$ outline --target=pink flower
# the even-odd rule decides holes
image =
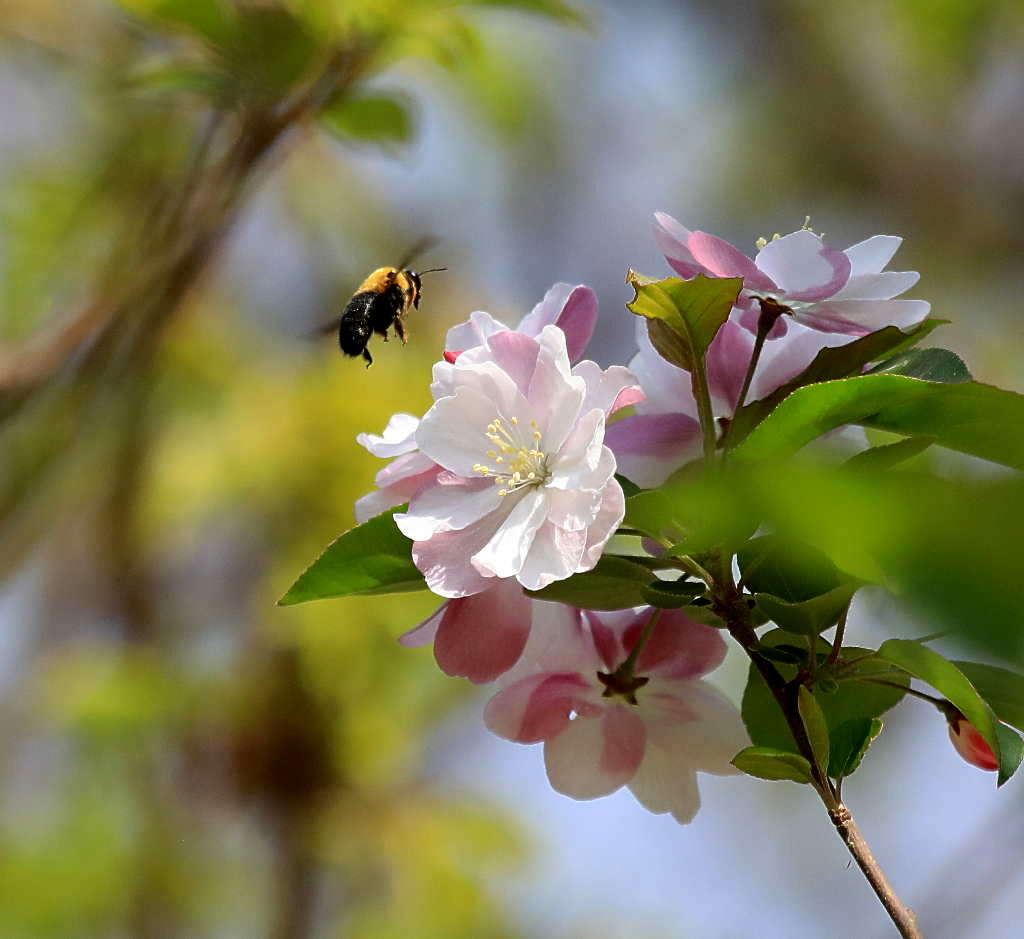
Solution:
[[[998,769],[998,762],[993,752],[974,725],[957,711],[956,715],[948,716],[950,739],[957,751],[965,761],[984,770],[993,771]]]
[[[701,455],[702,443],[697,407],[691,389],[691,374],[661,358],[649,340],[645,321],[637,321],[638,352],[629,364],[646,396],[636,407],[636,414],[612,424],[606,435],[606,443],[614,451],[620,473],[643,488],[660,485],[675,469]],[[850,336],[818,332],[794,322],[784,338],[765,342],[746,400],[751,401],[762,398],[803,371],[823,347],[842,345],[852,340]],[[732,419],[753,349],[754,336],[732,319],[720,328],[707,353],[707,372],[715,419]]]
[[[482,345],[462,353],[454,362],[435,365],[435,403],[421,421],[414,437],[421,452],[445,470],[413,495],[408,512],[394,516],[401,531],[413,540],[413,558],[433,592],[448,597],[464,597],[485,591],[496,579],[515,578],[527,589],[539,589],[574,573],[592,569],[624,515],[624,495],[614,475],[615,457],[603,443],[606,414],[637,396],[635,377],[618,365],[605,370],[586,360],[570,370],[565,334],[556,326],[546,325],[537,338],[506,330],[486,337]]]
[[[632,677],[621,670],[653,613],[644,607],[613,613],[598,613],[557,606],[544,612],[548,622],[534,628],[519,664],[499,681],[503,689],[489,702],[484,716],[489,728],[498,735],[522,743],[544,742],[545,765],[552,788],[575,799],[591,799],[610,794],[626,784],[644,807],[655,813],[671,813],[680,823],[691,821],[700,806],[696,771],[723,775],[736,773],[729,761],[748,741],[736,708],[714,687],[699,679],[722,662],[726,645],[717,630],[693,622],[677,611],[664,611],[636,661]]]
[[[424,485],[435,478],[440,470],[437,464],[419,451],[414,438],[420,419],[408,414],[399,413],[392,416],[382,435],[362,433],[357,436],[357,442],[375,456],[382,458],[396,458],[376,474],[375,481],[377,489],[355,501],[355,517],[358,524],[386,510],[405,503]]]
[[[542,602],[530,600],[514,578],[496,580],[493,586],[472,596],[447,600],[426,620],[399,638],[403,645],[413,647],[433,643],[435,659],[440,668],[448,675],[465,677],[475,683],[486,683],[494,680],[513,667],[520,658],[530,633],[534,607]]]
[[[744,311],[742,325],[756,332],[759,309],[756,297],[771,298],[791,310],[792,318],[816,330],[860,336],[893,324],[904,329],[923,320],[931,308],[926,301],[893,299],[913,286],[920,277],[916,272],[883,271],[903,239],[879,234],[841,251],[827,247],[821,237],[806,228],[764,243],[753,260],[726,241],[700,231],[691,231],[669,215],[655,212],[655,237],[670,266],[686,279],[702,274],[713,277],[743,277],[744,283],[737,306]],[[770,334],[774,338],[786,335],[786,318],[781,316]]]

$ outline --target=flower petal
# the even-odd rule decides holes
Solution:
[[[648,334],[647,321],[639,318],[636,327],[636,337],[638,352],[629,363],[629,369],[636,377],[646,396],[646,400],[637,407],[638,413],[685,413],[697,417],[697,407],[692,393],[690,376],[688,372],[673,365],[661,357],[653,347]]]
[[[719,630],[693,621],[679,610],[665,610],[661,614],[649,639],[640,654],[636,667],[637,675],[652,675],[673,679],[689,679],[705,675],[719,666],[726,655],[726,645]],[[632,651],[653,611],[646,607],[642,613],[623,633],[622,642],[625,653]]]
[[[584,414],[597,407],[605,414],[610,414],[615,407],[621,407],[628,403],[637,403],[644,398],[637,379],[630,370],[622,366],[613,366],[605,370],[592,361],[587,360],[577,364],[572,371],[573,376],[582,377],[586,383],[586,393],[580,412]],[[630,397],[624,397],[624,393],[632,391],[636,393]]]
[[[577,573],[591,570],[596,565],[602,554],[605,546],[623,520],[625,512],[625,497],[621,485],[613,478],[608,482],[603,491],[601,506],[595,520],[588,528],[585,549],[576,570]]]
[[[570,725],[570,716],[580,698],[590,693],[590,684],[579,674],[571,673],[542,673],[525,677],[503,689],[488,702],[484,712],[485,724],[492,732],[507,739],[522,743],[532,743],[553,738],[561,734]]]
[[[537,336],[546,325],[555,325],[565,333],[567,349],[570,361],[577,361],[582,355],[593,334],[597,319],[597,297],[591,289],[583,285],[572,286],[565,283],[556,283],[547,292],[544,297],[520,323],[518,330],[531,336]]]
[[[671,216],[661,212],[655,212],[655,239],[659,249],[663,254],[671,267],[683,278],[690,279],[705,271],[694,258],[687,245],[692,232]]]
[[[359,433],[356,438],[357,442],[375,456],[387,459],[411,452],[416,449],[415,434],[420,422],[418,418],[404,413],[396,413],[389,420],[382,434]]]
[[[832,299],[837,300],[853,299],[858,300],[888,300],[901,294],[915,285],[921,276],[916,272],[883,272],[875,274],[868,274],[851,277],[847,283]]]
[[[529,389],[529,384],[535,369],[539,346],[535,339],[520,332],[506,331],[490,337],[484,344],[493,362],[512,378],[524,398]]]
[[[918,324],[927,316],[931,306],[926,300],[849,300],[827,301],[804,310],[796,311],[796,320],[812,328],[828,332],[838,332],[850,335],[864,335],[890,325],[905,329]]]
[[[434,651],[437,664],[447,675],[464,677],[475,683],[486,683],[494,680],[514,666],[525,648],[531,625],[531,602],[515,580],[502,580],[487,590],[473,596],[449,600],[436,631]]]
[[[449,329],[446,336],[444,347],[446,351],[456,351],[460,352],[474,348],[482,344],[489,337],[499,332],[507,331],[508,327],[483,310],[471,313],[468,320]]]
[[[693,820],[700,807],[700,796],[695,773],[685,762],[680,762],[677,755],[650,742],[645,750],[644,759],[628,786],[636,798],[648,811],[657,814],[670,813],[682,825]]]
[[[474,553],[470,560],[473,567],[485,576],[506,578],[516,576],[521,570],[538,530],[545,520],[547,509],[547,495],[540,489],[535,487],[524,491],[521,495],[511,494],[505,498],[506,502],[516,499],[511,510],[502,521],[486,544]]]
[[[545,326],[539,337],[540,348],[528,395],[533,415],[541,430],[544,451],[548,453],[557,452],[576,423],[586,392],[586,383],[583,378],[571,376],[564,334],[554,326]]]
[[[646,734],[643,722],[635,713],[614,702],[600,717],[592,718],[579,717],[554,738],[547,740],[544,750],[545,764],[550,783],[555,790],[576,799],[594,799],[614,792],[633,777],[644,756]]]
[[[844,250],[851,263],[851,277],[881,272],[893,257],[903,240],[900,236],[882,235],[875,235]]]
[[[577,570],[587,544],[587,533],[585,529],[569,530],[562,528],[550,521],[546,521],[538,530],[518,576],[518,581],[528,590],[539,590],[558,580],[562,580],[570,576]]]
[[[614,455],[603,444],[605,432],[605,419],[603,411],[595,408],[580,418],[559,450],[549,457],[549,476],[547,485],[557,489],[577,490],[583,488],[596,491],[603,487],[615,469]]]
[[[803,371],[823,348],[841,346],[853,340],[852,336],[836,333],[825,333],[808,327],[794,321],[790,323],[785,339],[770,339],[765,343],[748,396],[748,401],[758,400],[768,395]]]
[[[395,514],[395,521],[400,531],[414,541],[424,541],[438,533],[463,529],[495,511],[502,503],[503,498],[493,480],[486,478],[467,479],[462,476],[425,486],[412,497],[407,513]]]
[[[744,281],[744,289],[758,291],[772,291],[777,289],[776,283],[749,258],[728,242],[704,232],[694,230],[687,241],[687,246],[697,262],[711,274],[718,277],[742,277]]]
[[[451,395],[436,401],[423,418],[417,433],[417,443],[422,451],[441,466],[460,476],[477,477],[474,467],[487,459],[486,452],[492,446],[486,435],[488,426],[498,414],[494,400],[474,388],[460,387]]]
[[[716,413],[723,415],[731,415],[735,408],[753,350],[754,338],[749,331],[733,320],[727,320],[718,331],[708,348],[706,362],[708,382]]]
[[[508,509],[502,508],[497,512],[461,530],[440,533],[424,541],[414,542],[412,548],[413,561],[424,576],[429,589],[442,597],[463,597],[478,593],[494,585],[493,578],[485,576],[476,569],[471,562],[472,555],[486,545]]]
[[[788,300],[816,301],[833,296],[850,278],[851,262],[845,253],[826,247],[819,235],[807,230],[800,230],[769,242],[758,253],[755,264],[784,291]]]
[[[406,647],[420,647],[430,644],[434,641],[438,628],[450,602],[456,601],[446,601],[424,620],[416,626],[402,634],[398,639],[399,643]]]
[[[362,497],[355,502],[354,510],[356,522],[360,524],[385,511],[407,502],[420,490],[435,481],[440,468],[431,463],[431,469],[419,474],[405,477],[390,485],[376,490]]]
[[[424,454],[415,450],[397,457],[379,471],[375,477],[375,483],[380,489],[400,482],[405,479],[431,471],[439,471],[437,464]]]
[[[644,489],[661,485],[673,471],[701,453],[701,432],[699,424],[693,417],[685,414],[637,414],[622,419],[611,425],[605,433],[605,443],[615,454],[617,469],[627,478]]]

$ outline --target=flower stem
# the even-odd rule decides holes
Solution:
[[[699,421],[703,438],[703,449],[705,460],[709,465],[714,461],[717,442],[717,437],[707,376],[705,357],[703,355],[695,358],[694,365],[691,375],[691,387],[697,405]]]
[[[838,621],[837,628],[833,641],[832,647],[826,661],[829,666],[834,665],[840,657],[850,605],[848,603]]]
[[[765,327],[759,320],[758,328],[749,365],[745,374],[734,412],[738,412],[744,404],[751,385],[770,326]]]
[[[640,654],[650,638],[662,612],[662,608],[655,608],[644,628],[626,659],[616,670],[616,676],[627,681],[633,678],[635,667]]]

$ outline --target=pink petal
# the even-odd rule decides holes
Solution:
[[[560,489],[548,489],[548,521],[561,528],[571,531],[579,531],[587,528],[594,520],[600,509],[603,497],[603,489],[596,491],[571,491]]]
[[[423,418],[417,433],[417,441],[422,452],[441,466],[463,477],[478,477],[473,467],[488,460],[485,452],[493,447],[486,437],[487,427],[499,413],[494,399],[474,388],[460,387],[453,394],[436,401]]]
[[[357,435],[357,442],[375,456],[387,459],[411,452],[416,449],[415,434],[420,420],[412,415],[396,412],[389,420],[382,434],[361,433]]]
[[[509,328],[486,312],[477,311],[470,314],[468,320],[449,329],[445,341],[445,351],[465,351],[481,345],[487,337]]]
[[[796,313],[797,320],[813,329],[829,332],[838,332],[850,335],[864,335],[890,325],[905,329],[920,323],[929,313],[930,305],[926,300],[849,300],[827,301]]]
[[[520,657],[528,639],[531,621],[531,602],[514,580],[499,582],[489,589],[470,597],[449,600],[436,631],[434,654],[439,666],[447,675],[465,677],[475,683],[491,682],[510,669]]]
[[[458,601],[446,601],[424,620],[416,626],[402,634],[397,641],[405,647],[420,647],[430,644],[434,641],[438,628],[447,609],[449,603]]]
[[[700,807],[700,796],[695,773],[685,763],[681,764],[676,755],[650,743],[646,748],[643,761],[629,784],[630,789],[641,805],[654,814],[670,813],[682,825],[693,820]]]
[[[884,272],[876,274],[868,274],[851,277],[847,284],[831,299],[838,300],[887,300],[902,294],[918,282],[920,275],[916,272]]]
[[[582,356],[593,334],[598,314],[598,303],[596,295],[589,287],[581,285],[574,288],[567,299],[555,325],[565,333],[568,354],[570,361],[578,361]]]
[[[721,327],[709,346],[706,361],[708,381],[712,395],[720,413],[731,415],[735,407],[752,354],[754,339],[750,332],[734,321],[728,320]]]
[[[792,322],[785,338],[780,340],[769,339],[764,346],[748,396],[748,401],[757,400],[766,396],[802,372],[823,348],[840,346],[852,341],[852,337],[843,334],[825,333],[811,329],[797,322]]]
[[[562,528],[548,520],[539,528],[519,573],[518,580],[528,590],[539,590],[556,581],[565,579],[573,574],[578,568],[587,544],[587,531],[582,529],[571,531]]]
[[[665,256],[668,263],[682,278],[691,279],[705,270],[699,265],[686,245],[692,233],[674,218],[665,213],[655,212],[655,239],[659,249]]]
[[[521,571],[538,530],[545,520],[547,508],[547,498],[542,489],[532,488],[517,496],[510,494],[505,501],[517,500],[512,503],[512,508],[501,522],[485,545],[472,554],[470,562],[477,571],[486,576],[505,578],[514,577]]]
[[[639,404],[646,400],[646,394],[638,386],[634,387],[623,388],[616,397],[612,405],[608,411],[609,416],[610,415],[627,406]]]
[[[395,459],[377,473],[374,482],[380,489],[400,482],[405,479],[432,471],[437,472],[440,468],[428,457],[417,450],[404,454]]]
[[[648,334],[647,321],[637,317],[636,334],[638,352],[629,363],[629,369],[635,376],[646,396],[646,400],[637,409],[639,413],[684,413],[696,417],[697,409],[691,388],[690,373],[669,363],[659,355],[652,345]]]
[[[640,654],[637,664],[637,674],[676,679],[688,679],[705,675],[720,665],[726,655],[726,645],[719,630],[694,622],[679,610],[664,610],[660,616],[650,638]],[[623,645],[626,653],[632,650],[650,617],[652,610],[647,610],[627,629],[623,637]]]
[[[505,331],[490,337],[485,343],[495,364],[507,373],[513,380],[521,393],[526,396],[531,378],[535,369],[539,347],[536,339],[519,332]]]
[[[419,491],[435,481],[439,468],[434,465],[432,469],[418,475],[406,477],[391,485],[374,491],[357,500],[354,507],[355,519],[360,524],[385,511],[408,502]]]
[[[757,267],[769,277],[785,292],[787,301],[814,301],[833,296],[849,279],[852,264],[845,253],[827,247],[818,235],[806,230],[801,230],[769,242],[759,252],[756,259]]]
[[[621,419],[606,429],[605,444],[615,454],[618,471],[643,489],[661,485],[673,471],[701,453],[701,433],[699,423],[687,414],[638,414]]]
[[[638,385],[637,379],[630,370],[622,366],[613,366],[605,370],[592,361],[587,360],[577,364],[573,369],[572,375],[583,378],[586,383],[586,394],[580,412],[585,413],[596,407],[606,414],[626,403],[636,403],[645,397]]]
[[[768,274],[762,272],[754,262],[729,243],[715,236],[699,231],[694,231],[688,240],[687,245],[697,262],[713,275],[720,277],[743,277],[745,289],[756,291],[773,291],[778,287]]]
[[[485,724],[494,734],[521,743],[532,743],[553,738],[561,734],[570,725],[570,717],[579,699],[590,692],[590,684],[577,673],[540,673],[522,679],[503,689],[488,702],[484,712]]]
[[[851,261],[851,276],[880,273],[890,261],[901,244],[903,239],[897,236],[885,235],[875,235],[844,250],[844,252]]]
[[[531,381],[528,397],[541,430],[544,450],[549,453],[558,451],[577,422],[586,392],[586,380],[571,375],[564,334],[554,326],[545,326],[539,337],[540,348],[535,371]]]
[[[544,747],[545,763],[550,783],[555,790],[576,799],[594,799],[614,792],[633,777],[644,756],[645,732],[643,723],[634,712],[614,702],[597,718],[577,718],[557,736],[548,739]]]
[[[459,531],[442,532],[424,541],[414,542],[412,548],[413,561],[424,576],[430,590],[443,597],[463,597],[478,593],[494,585],[494,579],[481,574],[471,563],[472,556],[484,546],[492,536],[503,516],[499,512]]]
[[[466,479],[462,477],[454,477],[440,480],[419,490],[412,498],[407,513],[394,515],[399,530],[413,541],[424,541],[441,532],[464,529],[498,509],[503,499],[493,481],[487,478]]]
[[[615,479],[611,479],[603,490],[601,506],[593,523],[589,526],[584,551],[576,570],[577,573],[592,570],[602,555],[604,548],[623,520],[625,512],[625,497],[620,484]]]
[[[525,677],[542,673],[577,673],[582,676],[594,674],[602,665],[595,651],[591,635],[582,620],[582,613],[573,607],[558,603],[532,600],[532,624],[525,649],[515,665],[498,679],[499,686],[508,687]]]

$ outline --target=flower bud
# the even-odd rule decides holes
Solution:
[[[998,769],[998,762],[994,754],[974,725],[958,712],[949,717],[949,735],[954,746],[963,759],[969,763],[987,771],[994,771]]]

